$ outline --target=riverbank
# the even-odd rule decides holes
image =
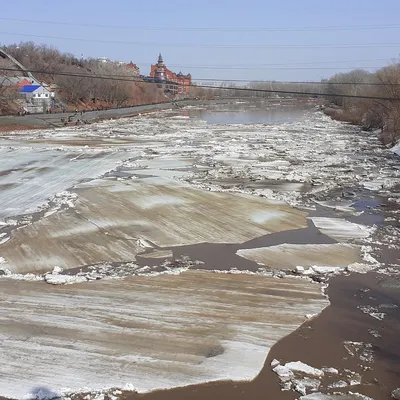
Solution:
[[[393,130],[391,131],[387,129],[378,128],[365,118],[365,114],[362,109],[359,109],[355,107],[349,110],[335,105],[330,104],[323,107],[323,110],[326,115],[335,120],[352,124],[358,126],[362,129],[366,131],[373,131],[384,145],[391,147],[398,145],[400,141],[400,132]],[[392,125],[396,125],[395,123]]]
[[[47,129],[68,126],[79,126],[112,119],[127,118],[162,110],[174,109],[178,110],[183,107],[190,106],[196,106],[200,107],[209,104],[230,104],[244,99],[230,98],[225,99],[218,99],[208,100],[192,99],[158,103],[114,109],[96,110],[91,111],[47,114],[34,114],[22,116],[0,116],[0,133],[21,130]],[[300,104],[304,103],[304,100],[280,99],[278,102],[283,104],[295,102]],[[276,103],[278,100],[271,100],[265,102]],[[243,100],[248,101],[248,99]]]
[[[174,107],[178,108],[177,103],[172,102],[167,103],[151,104],[138,106],[114,109],[96,110],[91,111],[62,113],[44,114],[34,114],[22,116],[6,116],[0,117],[0,132],[6,132],[14,130],[46,129],[49,128],[62,127],[66,125],[76,125],[85,123],[94,123],[103,120],[109,119],[134,116],[140,113],[145,113]],[[191,100],[181,103],[184,104],[193,104]]]
[[[196,100],[183,100],[175,102],[167,102],[114,109],[110,109],[87,111],[82,111],[65,113],[41,114],[35,114],[20,116],[4,116],[0,117],[0,132],[6,132],[14,130],[19,130],[42,129],[61,127],[68,125],[75,125],[87,123],[94,123],[103,120],[137,116],[138,114],[152,112],[166,109],[183,107],[188,105],[203,104]]]

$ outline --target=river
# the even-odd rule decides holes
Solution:
[[[0,137],[0,203],[0,246],[2,342],[1,362],[7,372],[0,377],[0,395],[17,398],[40,392],[74,398],[212,399],[217,397],[294,399],[314,393],[350,392],[376,399],[390,398],[390,392],[399,386],[400,349],[398,340],[400,312],[399,247],[399,158],[388,149],[382,147],[373,133],[361,132],[357,127],[330,120],[312,101],[233,101],[225,103],[194,106],[79,127],[12,133]],[[271,371],[288,371],[287,363],[300,361],[308,365],[289,369],[289,378]],[[169,389],[145,394],[134,394],[157,389]]]

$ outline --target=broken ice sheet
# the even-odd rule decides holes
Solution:
[[[373,229],[364,225],[353,223],[341,218],[315,217],[310,217],[315,226],[324,234],[336,240],[343,241],[354,239],[360,239],[369,237]]]
[[[321,293],[320,286],[303,279],[276,278],[257,275],[218,274],[211,272],[189,271],[177,275],[135,276],[120,280],[106,279],[55,288],[42,282],[1,281],[0,318],[5,322],[0,325],[0,334],[10,339],[3,342],[0,354],[0,363],[8,366],[7,375],[0,375],[0,396],[21,398],[38,382],[45,382],[55,390],[62,389],[67,381],[71,389],[77,391],[89,381],[92,391],[107,387],[122,387],[129,381],[141,392],[218,380],[252,380],[263,366],[269,350],[277,341],[291,333],[304,322],[304,314],[321,312],[329,303]],[[268,291],[272,293],[260,297],[259,293]],[[56,269],[54,276],[60,275],[60,269]]]
[[[142,258],[160,259],[164,259],[171,258],[173,257],[173,252],[170,250],[157,250],[159,251],[155,251],[148,253],[142,253],[138,255]]]
[[[361,361],[370,363],[373,362],[373,354],[372,345],[368,343],[349,341],[344,341],[343,344],[348,354],[353,357],[358,357]]]
[[[296,361],[298,362],[290,362],[285,364],[285,367],[290,369],[292,372],[297,373],[301,373],[307,375],[313,376],[320,377],[324,376],[324,372],[321,370],[310,366],[300,361]]]
[[[338,369],[331,367],[324,367],[320,369],[326,374],[328,374],[337,375],[339,373]]]
[[[368,329],[368,332],[373,336],[376,338],[379,338],[383,336],[379,333],[379,331],[371,329]]]
[[[298,265],[306,268],[320,265],[322,273],[324,268],[331,272],[330,268],[344,269],[353,263],[362,263],[361,247],[354,245],[337,243],[333,244],[287,244],[283,244],[262,248],[242,249],[238,250],[237,254],[242,257],[270,267],[276,269],[294,270]]]
[[[136,255],[142,253],[145,243],[151,242],[160,247],[166,247],[195,244],[204,242],[215,243],[232,243],[243,242],[270,233],[306,227],[306,213],[294,209],[283,202],[268,200],[248,195],[207,192],[192,188],[187,185],[155,178],[146,178],[124,183],[102,179],[99,183],[100,187],[89,187],[80,192],[72,212],[54,214],[35,223],[15,231],[11,239],[2,246],[2,254],[7,260],[9,264],[8,268],[16,273],[37,272],[47,272],[57,265],[67,269],[95,263],[135,261]],[[270,216],[265,222],[251,220],[250,216],[256,213]],[[171,201],[178,202],[180,206],[170,205]],[[114,192],[122,186],[124,191]]]
[[[86,156],[71,162],[70,158],[76,153],[51,149],[30,148],[10,149],[6,147],[0,147],[0,156],[2,163],[0,171],[0,184],[7,184],[7,190],[0,190],[0,219],[35,211],[44,204],[58,192],[65,190],[81,180],[87,178],[94,178],[116,167],[117,163],[124,158],[124,153],[111,151],[105,152],[89,149],[85,151]],[[5,170],[14,170],[11,174],[1,174]],[[25,167],[29,163],[29,168]]]
[[[328,384],[328,389],[330,389],[341,388],[349,386],[350,385],[346,382],[342,380],[340,380],[338,381],[333,383],[329,385]]]
[[[361,305],[356,308],[360,309],[364,314],[367,314],[376,319],[380,321],[383,320],[386,315],[387,314],[383,312],[379,312],[379,310],[377,307],[371,306],[367,306]]]
[[[277,365],[277,366],[273,368],[273,372],[275,372],[278,376],[280,378],[281,382],[286,382],[291,380],[294,376],[293,372],[287,367],[283,365]]]
[[[353,207],[354,201],[350,201],[342,200],[339,201],[335,200],[330,200],[322,201],[314,200],[314,202],[322,206],[333,209],[339,211],[341,211],[353,213],[355,212],[355,208]]]
[[[313,379],[306,377],[302,379],[292,379],[293,387],[294,390],[303,395],[304,395],[309,391],[314,391],[318,390],[321,385],[321,382],[317,379]]]
[[[271,363],[272,370],[277,374],[281,382],[281,390],[293,390],[303,395],[304,395],[309,391],[317,391],[321,384],[319,380],[325,373],[321,370],[310,366],[300,361],[294,362],[289,362],[282,366],[278,360],[273,360]]]
[[[317,393],[313,393],[305,396],[301,396],[299,400],[375,400],[362,394],[349,392],[346,394],[333,394]]]

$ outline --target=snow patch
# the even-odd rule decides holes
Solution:
[[[60,392],[57,392],[51,389],[45,388],[43,387],[39,387],[34,389],[29,393],[27,393],[24,397],[23,395],[23,400],[46,400],[59,399],[61,396]]]

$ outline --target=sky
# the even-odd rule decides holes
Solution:
[[[314,81],[330,77],[336,73],[358,68],[374,71],[400,57],[400,0],[341,0],[332,1],[310,0],[281,0],[277,1],[259,0],[204,0],[197,2],[186,0],[152,1],[118,0],[114,1],[92,0],[47,1],[35,2],[21,0],[17,2],[7,2],[0,15],[0,44],[4,45],[26,41],[50,45],[80,57],[106,57],[114,60],[137,63],[142,73],[146,75],[150,72],[150,64],[156,62],[161,51],[166,65],[175,72],[191,73],[196,81],[219,79]]]

